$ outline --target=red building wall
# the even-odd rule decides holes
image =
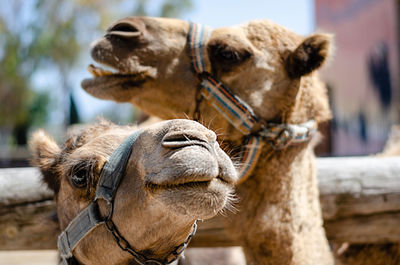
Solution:
[[[349,155],[368,154],[378,152],[382,149],[391,125],[399,120],[399,99],[399,70],[397,4],[397,0],[315,0],[316,8],[316,18],[317,30],[334,33],[335,37],[335,55],[332,61],[322,72],[322,76],[330,89],[334,119],[332,125],[332,155]]]

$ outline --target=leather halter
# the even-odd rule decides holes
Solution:
[[[194,23],[190,23],[188,37],[189,55],[190,53],[192,67],[200,81],[200,92],[203,97],[228,120],[231,124],[245,136],[245,140],[242,146],[241,168],[239,170],[239,179],[238,184],[244,182],[250,175],[256,164],[265,143],[269,143],[273,148],[277,150],[285,148],[289,146],[309,141],[317,130],[317,123],[314,119],[301,124],[288,124],[284,123],[280,124],[262,121],[255,113],[252,108],[212,74],[211,64],[207,54],[206,45],[212,30],[209,27]],[[201,101],[196,96],[196,107],[194,116],[199,116],[199,107],[197,103]]]
[[[96,189],[95,199],[75,217],[58,237],[58,248],[60,253],[61,259],[60,265],[78,264],[73,254],[75,248],[83,238],[100,225],[105,225],[106,229],[111,232],[116,242],[121,249],[129,253],[137,264],[143,265],[152,264],[158,265],[169,264],[176,260],[180,256],[195,233],[197,226],[195,221],[192,232],[190,233],[185,242],[175,248],[173,252],[164,260],[148,259],[133,249],[125,238],[119,232],[112,219],[115,194],[125,173],[126,166],[132,151],[132,146],[142,131],[139,130],[127,137],[122,143],[111,155],[103,167]],[[106,201],[109,208],[107,216],[103,218],[100,212],[98,202],[100,199]]]

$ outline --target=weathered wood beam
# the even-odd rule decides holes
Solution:
[[[58,225],[54,219],[55,205],[52,199],[53,193],[41,182],[40,173],[36,168],[12,168],[10,169],[0,169],[0,250],[7,250],[34,249],[52,249],[56,247],[56,240],[58,232]]]
[[[381,158],[373,157],[348,157],[346,158],[318,158],[317,162],[321,204],[328,238],[336,242],[367,243],[400,242],[400,157]],[[58,234],[56,222],[51,219],[55,208],[52,199],[52,193],[41,183],[39,172],[33,168],[21,168],[19,169],[0,169],[0,249],[6,250],[15,249],[48,249],[55,248],[56,235]],[[236,244],[223,229],[226,224],[222,215],[199,224],[199,230],[190,245],[196,247],[232,246]]]
[[[41,180],[41,175],[39,170],[35,168],[8,168],[4,169],[0,169],[0,207],[10,206],[14,205],[51,199],[53,195],[53,192],[49,190],[46,186]]]
[[[349,157],[347,158],[321,158],[317,160],[318,174],[321,205],[324,218],[324,224],[328,238],[334,241],[356,243],[373,243],[400,242],[400,157]]]

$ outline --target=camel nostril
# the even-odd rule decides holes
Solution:
[[[186,131],[184,132],[174,132],[168,133],[163,137],[162,141],[162,145],[163,147],[172,148],[179,148],[192,145],[209,146],[209,143],[206,137],[203,135],[193,131]]]
[[[142,34],[138,28],[134,25],[132,23],[124,22],[119,22],[112,26],[107,30],[107,35],[116,36],[126,38],[135,38],[141,36]]]
[[[131,32],[139,32],[139,30],[133,25],[129,23],[125,22],[120,22],[122,23],[118,23],[107,30],[109,32],[114,31]]]

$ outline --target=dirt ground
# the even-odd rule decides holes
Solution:
[[[53,250],[46,250],[44,251],[0,251],[0,265],[58,265],[58,260],[57,251]]]

